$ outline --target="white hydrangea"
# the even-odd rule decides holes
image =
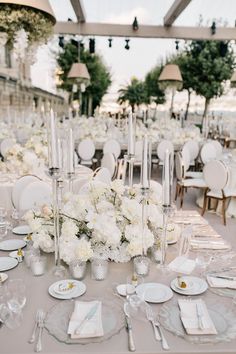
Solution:
[[[82,261],[86,261],[92,258],[93,254],[93,251],[91,247],[91,243],[83,238],[79,240],[76,246],[75,251],[76,258],[77,258]]]
[[[132,224],[139,223],[142,216],[142,206],[135,200],[124,197],[122,200],[121,211],[122,213]]]
[[[76,234],[79,232],[79,229],[77,225],[74,221],[70,219],[66,219],[63,223],[61,229],[61,237],[66,241],[68,241],[72,239],[77,238]]]
[[[111,183],[111,187],[113,191],[119,195],[122,195],[124,193],[125,189],[124,185],[122,181],[122,180],[115,179],[115,181],[114,179]]]
[[[54,241],[46,230],[42,229],[38,232],[32,234],[32,238],[33,244],[35,248],[39,248],[48,253],[53,252],[55,248],[54,247]]]

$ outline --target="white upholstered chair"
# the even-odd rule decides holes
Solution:
[[[204,165],[208,162],[215,159],[217,155],[217,154],[216,150],[214,146],[211,142],[206,142],[202,147],[200,153],[201,160]]]
[[[196,188],[205,190],[207,187],[205,181],[201,178],[185,178],[186,168],[184,161],[181,155],[181,153],[177,153],[176,156],[175,162],[176,174],[177,181],[176,182],[176,190],[175,201],[177,198],[179,194],[180,196],[180,207],[182,208],[183,204],[184,194],[185,190],[189,188]]]
[[[52,192],[51,185],[43,181],[36,181],[27,185],[23,190],[20,196],[19,201],[19,210],[23,210],[22,211],[41,207],[46,204],[47,205],[51,205],[52,201]]]
[[[112,179],[116,177],[117,171],[117,161],[113,153],[109,152],[110,153],[105,153],[102,158],[101,163],[101,167],[106,168],[109,170],[110,174]]]
[[[19,202],[22,191],[31,183],[34,182],[41,180],[36,176],[32,175],[25,175],[16,180],[13,186],[12,191],[11,197],[13,206],[17,209],[19,209]]]
[[[84,139],[79,143],[78,150],[78,154],[80,159],[80,163],[81,165],[92,166],[95,161],[93,158],[95,153],[95,146],[92,140],[90,139]]]
[[[119,143],[118,141],[114,139],[111,139],[107,141],[106,142],[103,147],[103,154],[110,153],[112,153],[115,157],[117,160],[121,153],[121,148]]]
[[[158,144],[157,151],[157,155],[159,159],[159,165],[163,165],[164,157],[165,159],[165,153],[167,149],[170,153],[174,153],[174,147],[172,142],[168,140],[163,140]]]
[[[222,201],[222,210],[223,222],[226,226],[226,214],[225,216],[226,208],[226,200],[232,197],[236,197],[236,189],[233,190],[227,187],[228,180],[229,178],[229,174],[228,169],[222,161],[218,160],[212,160],[207,163],[204,167],[203,173],[204,177],[207,187],[204,197],[204,201],[203,206],[202,215],[204,214],[209,203],[211,199],[217,199],[216,209],[217,207],[218,201]]]

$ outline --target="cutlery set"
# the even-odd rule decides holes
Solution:
[[[33,330],[31,337],[28,342],[31,344],[35,342],[35,346],[34,351],[37,352],[41,352],[42,350],[42,334],[44,326],[44,322],[45,320],[46,314],[43,310],[39,309],[36,314],[35,322]],[[38,331],[38,336],[37,333],[37,329]],[[37,335],[37,339],[36,337]]]
[[[162,346],[163,350],[168,350],[170,349],[168,345],[167,341],[164,335],[159,322],[155,317],[152,309],[147,303],[146,306],[146,316],[148,320],[152,325],[154,333],[155,338],[157,341],[161,341]],[[134,340],[131,321],[131,318],[129,310],[129,306],[128,302],[125,302],[123,306],[126,322],[126,327],[128,334],[128,341],[129,351],[135,352],[134,351],[136,350]]]

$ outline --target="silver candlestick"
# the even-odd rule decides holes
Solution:
[[[61,265],[60,250],[60,215],[59,210],[60,212],[59,203],[59,183],[61,175],[60,173],[60,169],[55,167],[56,168],[53,167],[49,168],[49,176],[50,176],[52,180],[53,198],[53,208],[54,230],[54,234],[55,256],[55,265],[53,269],[53,274],[57,277],[63,278],[66,274],[66,270],[64,266]]]
[[[160,265],[162,268],[166,268],[166,260],[167,242],[167,229],[169,217],[172,215],[174,209],[173,206],[169,205],[164,205],[162,206],[163,218],[163,224],[161,236],[161,260]]]
[[[128,170],[128,182],[129,188],[132,188],[133,186],[133,171],[135,159],[135,155],[129,154],[124,156],[125,160],[126,161],[127,161],[129,167]]]
[[[73,193],[73,181],[75,177],[75,172],[69,172],[65,175],[67,175],[68,184],[68,188],[70,193]]]

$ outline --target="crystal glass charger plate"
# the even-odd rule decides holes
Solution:
[[[219,298],[214,298],[207,301],[204,299],[206,303],[209,314],[214,324],[217,331],[217,335],[188,335],[185,330],[181,321],[180,317],[180,313],[178,303],[176,298],[167,303],[163,305],[159,312],[159,316],[160,322],[164,328],[172,333],[177,336],[181,337],[187,341],[197,344],[215,343],[222,342],[226,342],[236,338],[236,324],[235,320],[236,316],[236,305],[234,310],[229,302],[225,302],[219,301]]]
[[[118,334],[125,325],[124,316],[122,308],[119,303],[113,300],[91,298],[84,301],[100,300],[102,303],[102,321],[104,333],[102,337],[89,338],[81,339],[72,339],[67,332],[69,321],[74,308],[75,300],[65,300],[59,303],[54,306],[48,311],[47,316],[45,322],[45,327],[51,335],[61,342],[68,344],[86,344],[106,341],[107,340],[116,334]]]

